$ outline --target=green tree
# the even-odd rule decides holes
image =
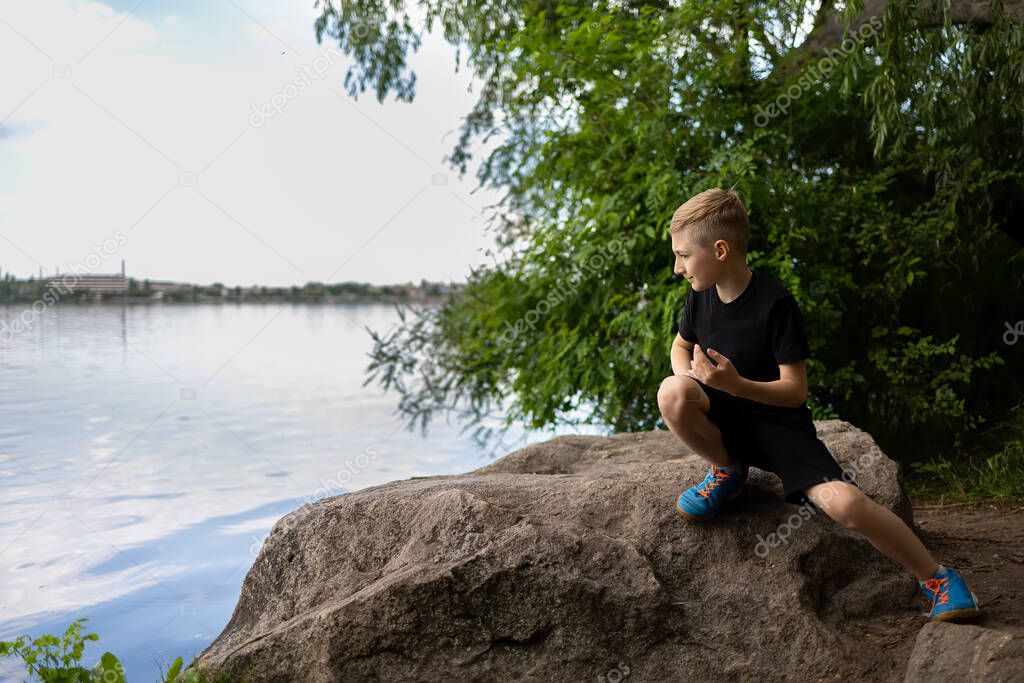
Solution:
[[[436,410],[457,412],[471,427],[500,410],[506,423],[538,428],[561,423],[598,424],[616,431],[650,429],[660,423],[655,391],[671,370],[668,354],[686,291],[674,275],[666,226],[676,205],[705,188],[737,184],[753,220],[749,265],[775,274],[794,292],[804,312],[812,349],[810,404],[816,418],[840,416],[871,432],[888,452],[914,459],[925,448],[961,446],[983,418],[1003,414],[1022,389],[1024,354],[1003,342],[1004,322],[1024,317],[1017,293],[1022,281],[1024,58],[1023,5],[862,1],[846,3],[734,2],[418,2],[424,26],[410,18],[410,2],[317,2],[316,39],[329,38],[354,59],[344,84],[353,97],[371,87],[381,103],[390,92],[406,102],[414,98],[416,78],[405,61],[435,25],[484,84],[447,161],[465,174],[476,140],[501,142],[479,165],[478,183],[505,191],[489,220],[496,234],[495,264],[474,269],[464,290],[442,306],[400,311],[404,325],[386,337],[376,333],[368,377],[400,392],[400,412],[424,429]],[[496,432],[480,425],[474,435],[484,443]]]

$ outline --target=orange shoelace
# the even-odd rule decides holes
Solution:
[[[940,605],[946,604],[949,600],[948,577],[943,578],[936,578],[928,579],[924,585],[927,590],[931,591],[934,595],[932,602],[932,610],[937,604]]]
[[[717,488],[722,482],[728,480],[731,475],[712,465],[712,473],[714,478],[703,487],[697,490],[697,494],[705,498],[709,497],[711,489]]]

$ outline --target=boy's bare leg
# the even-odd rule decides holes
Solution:
[[[658,402],[661,413],[671,431],[696,453],[712,464],[722,467],[735,463],[724,446],[720,429],[706,416],[710,408],[710,401],[698,383],[691,377],[680,375],[673,375],[662,381],[658,394]]]
[[[899,517],[888,509],[872,500],[857,487],[844,481],[829,481],[807,487],[804,491],[809,498],[829,516],[843,526],[857,531],[863,535],[881,552],[899,563],[921,580],[929,579],[940,567],[919,539]]]

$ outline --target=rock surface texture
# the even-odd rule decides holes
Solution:
[[[225,629],[191,666],[232,670],[239,680],[265,681],[444,680],[618,681],[705,680],[903,680],[907,662],[854,638],[849,625],[857,620],[920,613],[916,579],[857,534],[839,526],[822,512],[785,503],[777,476],[752,468],[747,492],[706,523],[687,522],[675,509],[677,493],[702,479],[708,465],[666,430],[611,436],[564,436],[523,448],[468,474],[405,479],[314,502],[278,520],[243,583],[240,598]],[[897,468],[867,434],[843,421],[816,422],[819,437],[869,496],[912,523],[910,505],[897,480]]]
[[[963,682],[1010,683],[1024,681],[1024,637],[996,630],[964,624],[928,623],[918,634],[906,673],[905,683],[959,683]]]

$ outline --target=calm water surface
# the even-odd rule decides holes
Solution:
[[[401,321],[391,305],[330,306],[283,304],[116,305],[54,306],[35,318],[27,330],[0,338],[0,640],[21,634],[61,633],[74,618],[89,617],[85,630],[101,637],[87,646],[83,662],[91,666],[106,649],[120,657],[130,682],[155,681],[179,654],[187,662],[221,632],[230,617],[244,577],[274,522],[286,513],[318,498],[410,476],[464,472],[491,461],[456,424],[432,423],[425,439],[393,414],[399,397],[363,383],[372,342],[364,327],[385,333]],[[552,437],[555,432],[518,432],[505,450]],[[0,681],[22,680],[23,671],[13,659],[0,660]],[[9,324],[26,306],[0,307],[0,322]]]

